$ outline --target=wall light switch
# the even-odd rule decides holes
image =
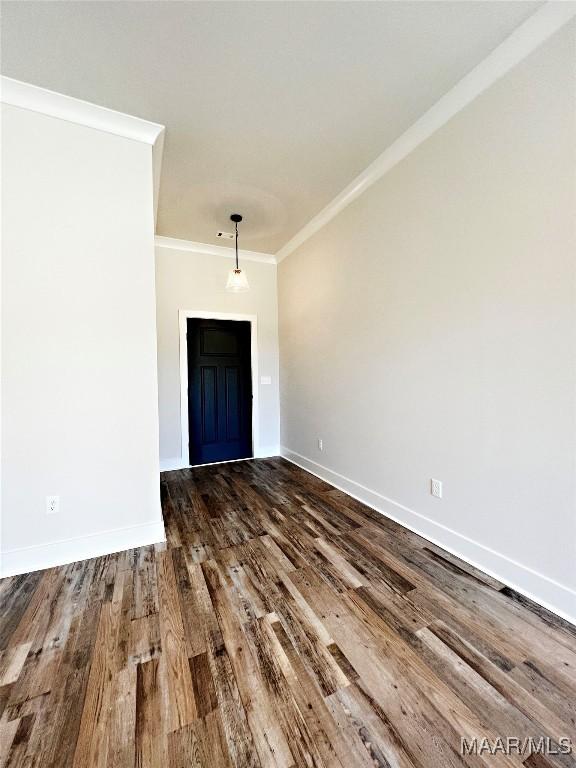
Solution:
[[[323,440],[320,438],[318,438],[318,449],[321,451],[323,451]]]
[[[261,376],[260,379],[260,384],[263,385],[270,385],[272,382],[272,378],[269,376]]]
[[[59,496],[55,495],[46,496],[46,514],[50,515],[58,513],[59,509]]]
[[[431,479],[430,484],[430,491],[433,496],[438,498],[442,498],[442,481],[435,479]]]

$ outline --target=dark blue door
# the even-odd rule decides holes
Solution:
[[[246,321],[187,319],[189,431],[189,458],[192,465],[252,457],[252,393],[251,370],[251,336],[250,323]]]

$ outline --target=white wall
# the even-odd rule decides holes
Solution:
[[[168,469],[182,466],[180,403],[179,328],[179,310],[194,310],[257,316],[259,376],[271,377],[271,384],[256,383],[259,388],[259,418],[256,456],[277,455],[279,450],[278,338],[276,264],[246,261],[241,264],[248,276],[250,289],[247,293],[233,294],[225,290],[227,275],[234,263],[229,257],[156,247],[156,274],[160,435],[160,452],[161,468]]]
[[[15,573],[160,540],[164,537],[159,502],[158,441],[151,145],[19,108],[3,105],[2,358],[2,481],[2,574]],[[45,496],[60,495],[60,512],[55,515],[45,515]]]
[[[576,619],[575,393],[576,385],[575,92],[574,88],[575,30],[573,23],[499,81],[278,266],[283,453],[565,615]],[[428,491],[431,477],[444,481],[444,499],[434,499]],[[324,452],[317,450],[317,437],[323,437]]]

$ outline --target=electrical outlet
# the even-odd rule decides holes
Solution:
[[[60,501],[59,496],[55,495],[46,496],[46,514],[50,515],[53,514],[57,514],[59,510],[59,505]]]
[[[432,478],[430,482],[430,492],[433,496],[438,498],[442,498],[442,481]]]
[[[323,451],[323,440],[320,438],[318,438],[318,450]]]

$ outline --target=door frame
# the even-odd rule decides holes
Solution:
[[[215,320],[249,321],[251,329],[251,366],[252,388],[252,449],[253,457],[258,457],[259,453],[258,427],[259,421],[258,353],[257,342],[257,316],[255,315],[194,310],[185,310],[179,309],[179,352],[180,374],[180,404],[181,426],[181,462],[183,467],[190,467],[189,448],[188,371],[187,322],[188,318]]]

